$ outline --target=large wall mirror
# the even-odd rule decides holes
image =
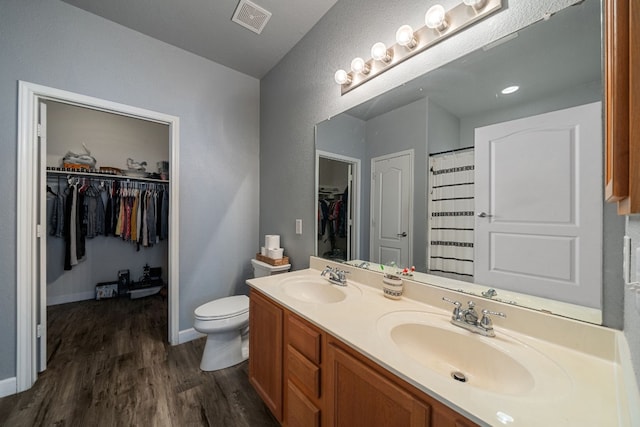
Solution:
[[[359,167],[354,177],[341,166],[318,168],[318,243],[316,255],[371,269],[394,263],[402,267],[415,266],[414,280],[595,323],[602,323],[603,276],[618,265],[604,265],[603,238],[622,240],[621,236],[604,235],[609,225],[623,220],[605,210],[602,191],[603,149],[602,9],[598,0],[586,0],[454,61],[315,126],[318,162],[345,159],[352,164],[357,160]],[[332,177],[330,170],[340,170],[341,178]],[[349,179],[357,180],[358,186],[351,188]]]

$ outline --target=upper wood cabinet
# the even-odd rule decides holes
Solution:
[[[606,132],[605,197],[607,202],[618,203],[618,214],[640,213],[640,119],[640,45],[640,2],[628,0],[605,0],[605,101],[606,109],[605,118]]]

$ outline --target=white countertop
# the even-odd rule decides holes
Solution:
[[[382,290],[382,275],[312,258],[311,267],[321,268],[329,264],[351,271],[348,277],[349,297],[342,301],[328,304],[302,301],[287,294],[281,284],[296,277],[317,280],[321,271],[313,268],[279,275],[247,280],[248,284],[327,332],[336,337],[426,393],[482,425],[537,426],[640,426],[638,393],[624,336],[618,331],[489,301],[476,300],[479,311],[486,308],[507,313],[508,319],[494,318],[496,339],[473,334],[480,340],[505,340],[520,343],[545,359],[552,368],[547,372],[535,372],[535,377],[541,380],[530,393],[501,393],[475,387],[470,383],[461,383],[423,366],[390,344],[379,319],[393,312],[428,312],[439,318],[446,319],[451,317],[451,307],[440,299],[444,296],[466,302],[468,296],[426,285],[405,281],[405,295],[399,300],[384,298]],[[487,341],[488,345],[497,345],[500,341]],[[553,387],[543,385],[548,379]],[[527,360],[519,360],[525,367]]]

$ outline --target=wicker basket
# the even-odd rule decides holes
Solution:
[[[280,259],[275,259],[265,256],[264,256],[259,253],[256,254],[256,259],[262,262],[275,266],[279,266],[289,264],[289,258],[286,256]]]

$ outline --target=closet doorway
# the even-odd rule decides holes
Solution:
[[[316,254],[320,257],[337,261],[345,261],[359,258],[359,246],[358,224],[360,200],[360,160],[327,152],[316,151],[316,209],[318,217],[316,224],[316,233],[317,237]]]
[[[162,125],[168,134],[168,159],[170,167],[169,175],[170,179],[166,184],[169,192],[168,235],[168,247],[165,254],[167,269],[165,276],[168,289],[168,340],[173,345],[178,344],[178,316],[179,312],[178,297],[178,178],[179,118],[169,115],[25,82],[19,82],[18,153],[17,254],[17,346],[16,373],[17,391],[21,392],[31,387],[37,378],[37,373],[46,369],[47,253],[46,235],[47,213],[46,199],[47,189],[47,104],[79,107],[86,111],[101,112],[116,116]]]

